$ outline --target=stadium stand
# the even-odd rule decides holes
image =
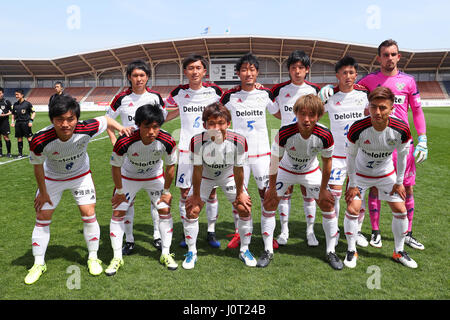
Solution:
[[[422,99],[445,99],[446,97],[445,93],[443,92],[441,87],[439,83],[436,81],[418,81],[417,84],[420,95]]]
[[[164,98],[168,97],[170,93],[176,86],[152,86],[151,89],[160,93],[161,97]]]
[[[19,88],[4,88],[4,95],[5,99],[9,100],[12,103],[16,102],[15,93],[15,91]],[[25,98],[29,92],[32,89],[28,88],[21,88],[24,92]]]
[[[449,95],[450,97],[450,81],[444,81],[440,82],[442,83],[445,90],[446,90],[448,96]]]
[[[81,101],[91,89],[90,87],[69,87],[65,88],[64,92],[68,94],[74,98],[79,102],[81,102]]]
[[[56,91],[52,88],[32,88],[26,99],[27,100],[33,105],[47,105],[49,101],[49,99],[55,92]]]
[[[96,104],[99,103],[109,103],[114,97],[121,89],[121,87],[96,87],[86,98],[84,102],[92,102]]]

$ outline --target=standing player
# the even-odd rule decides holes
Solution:
[[[110,162],[112,166],[112,174],[115,187],[115,192],[112,199],[113,213],[110,224],[110,238],[114,256],[105,272],[109,276],[114,275],[123,264],[122,253],[122,245],[125,226],[124,219],[127,210],[137,193],[143,188],[148,194],[151,202],[158,211],[159,217],[159,222],[158,226],[162,241],[162,253],[159,261],[170,270],[176,270],[178,266],[170,252],[170,247],[172,240],[173,222],[170,210],[170,204],[172,197],[170,193],[170,188],[174,175],[174,165],[176,161],[176,143],[169,133],[160,129],[164,121],[163,113],[158,103],[140,106],[135,112],[135,123],[138,128],[131,136],[121,136],[117,141],[114,147]],[[163,171],[163,157],[166,166]]]
[[[181,122],[181,127],[179,145],[179,154],[177,170],[176,185],[180,190],[179,210],[182,222],[184,223],[186,215],[185,203],[189,191],[192,185],[192,173],[193,167],[189,158],[189,146],[191,138],[204,130],[202,123],[202,113],[205,107],[210,104],[219,101],[222,95],[222,90],[217,85],[211,84],[207,84],[202,81],[207,71],[207,62],[201,55],[191,54],[183,60],[183,72],[189,83],[185,85],[180,85],[172,91],[165,102],[177,108],[173,111],[168,113],[166,122],[180,116]],[[218,203],[215,189],[213,189],[211,194],[206,203],[206,212],[208,224],[207,231],[207,241],[212,248],[220,248],[220,242],[216,240],[215,230],[215,226],[218,215]],[[185,238],[180,243],[181,247],[186,247]]]
[[[163,111],[164,118],[168,115],[163,100],[158,92],[151,90],[147,87],[147,83],[151,74],[149,66],[143,60],[135,60],[128,64],[127,69],[127,76],[130,86],[128,89],[118,94],[113,100],[107,112],[107,116],[115,119],[120,115],[121,121],[124,126],[134,126],[135,112],[141,106],[147,104],[159,104]],[[133,233],[134,207],[133,202],[129,207],[125,219],[125,230],[126,242],[123,248],[123,253],[127,255],[131,254],[135,244]],[[161,237],[159,232],[158,221],[159,217],[157,209],[151,204],[151,212],[154,230],[153,233],[153,244],[156,249],[161,250]],[[112,144],[115,145],[117,139],[113,131],[107,130],[109,136]]]
[[[9,138],[10,130],[9,117],[12,113],[11,102],[4,98],[4,89],[0,86],[0,157],[3,157],[2,148],[2,136],[5,142],[7,150],[6,157],[11,157],[11,142]]]
[[[414,158],[417,157],[417,164],[426,160],[428,155],[425,118],[421,107],[420,96],[414,77],[398,70],[398,63],[401,57],[397,43],[390,39],[382,42],[378,48],[378,55],[377,59],[380,64],[380,70],[363,77],[358,83],[366,87],[371,91],[377,87],[382,86],[389,88],[394,93],[395,97],[394,109],[393,114],[404,121],[409,125],[408,116],[408,109],[411,108],[414,125],[418,135],[418,144],[414,150],[413,140],[411,140],[404,180],[404,184],[406,191],[406,198],[405,202],[409,224],[408,225],[408,232],[405,242],[413,248],[423,250],[425,246],[412,236],[412,225],[414,213],[414,200],[413,187],[415,184],[416,168]],[[370,244],[376,247],[381,247],[382,243],[379,228],[380,203],[375,188],[369,193],[368,204],[372,226],[372,236]],[[398,153],[394,152],[393,158],[395,166]]]
[[[315,199],[322,211],[322,223],[326,239],[326,259],[333,269],[341,270],[344,266],[335,252],[335,243],[338,232],[338,227],[336,215],[334,211],[334,199],[328,187],[332,164],[332,156],[334,145],[333,137],[329,129],[318,123],[324,112],[323,102],[314,94],[308,94],[298,99],[294,105],[294,112],[297,118],[297,122],[281,127],[272,146],[272,153],[270,167],[269,185],[264,198],[263,215],[268,216],[273,216],[278,205],[279,200],[291,185],[299,184],[305,186],[308,197]],[[258,261],[257,267],[266,267],[273,258],[273,250],[265,246],[265,251]],[[322,158],[322,171],[320,170],[317,155],[320,151]],[[273,232],[275,224],[269,232]]]
[[[393,259],[410,268],[417,268],[417,263],[408,256],[404,249],[404,243],[408,227],[407,214],[404,200],[406,195],[405,189],[403,185],[405,171],[411,136],[408,124],[395,116],[391,116],[395,99],[395,96],[391,90],[385,87],[378,87],[369,94],[369,108],[370,116],[357,121],[351,126],[348,133],[347,166],[349,180],[348,189],[345,196],[347,204],[347,209],[344,221],[344,228],[348,243],[348,249],[344,264],[353,269],[356,265],[357,255],[355,243],[355,238],[358,229],[357,222],[362,200],[367,189],[374,186],[378,189],[379,199],[387,201],[393,213],[392,224],[392,229],[394,236],[394,248]],[[396,170],[393,164],[392,155],[394,148],[398,150]]]
[[[193,164],[192,189],[186,203],[186,218],[184,224],[184,231],[188,248],[188,252],[182,266],[186,269],[193,269],[197,260],[196,242],[199,228],[198,217],[205,201],[207,201],[212,190],[217,187],[221,187],[227,198],[233,205],[234,210],[238,212],[239,217],[237,225],[240,236],[240,258],[248,267],[254,267],[257,263],[249,249],[253,227],[251,212],[251,200],[244,187],[244,171],[243,167],[246,161],[248,146],[245,137],[233,131],[229,130],[231,119],[230,111],[220,103],[213,103],[205,108],[202,117],[203,126],[207,130],[192,137],[190,145],[191,157]]]
[[[275,105],[278,112],[273,116],[281,118],[281,126],[285,126],[296,122],[296,118],[293,112],[293,106],[300,97],[307,94],[317,94],[321,88],[318,85],[307,81],[305,79],[310,70],[310,58],[304,51],[294,50],[290,55],[286,61],[289,74],[291,80],[278,84],[272,88],[273,97],[275,100]],[[316,211],[316,202],[311,198],[306,198],[306,189],[301,185],[301,189],[303,196],[303,206],[307,224],[306,233],[308,246],[316,246],[319,244],[314,233],[314,226]],[[278,245],[286,245],[289,237],[289,230],[288,226],[291,198],[293,187],[290,187],[280,201],[278,209],[280,217],[281,232],[277,239]]]
[[[14,102],[12,113],[12,121],[11,126],[15,128],[15,136],[18,142],[18,158],[23,158],[23,137],[26,137],[29,144],[31,140],[33,135],[32,131],[32,127],[33,121],[35,117],[35,112],[33,108],[32,104],[24,99],[24,93],[22,89],[16,89],[15,95],[17,100],[15,104]]]
[[[99,247],[100,229],[95,213],[96,193],[91,174],[87,149],[89,141],[94,137],[102,133],[107,128],[118,131],[122,134],[130,134],[130,130],[126,129],[114,120],[107,117],[100,117],[80,122],[80,105],[71,97],[64,96],[55,99],[49,109],[49,116],[52,124],[35,134],[30,144],[30,162],[34,167],[34,174],[37,182],[38,188],[34,202],[34,207],[36,211],[36,223],[32,235],[32,250],[35,261],[33,266],[25,278],[25,284],[34,284],[47,269],[45,262],[45,255],[50,237],[50,226],[53,213],[59,202],[64,190],[70,190],[78,206],[83,223],[83,231],[89,254],[87,262],[90,274],[97,275],[102,273],[101,261],[97,257],[97,252]]]
[[[49,98],[49,102],[48,105],[50,106],[52,103],[53,99],[54,99],[59,96],[63,95],[67,95],[66,94],[64,91],[64,86],[62,82],[60,81],[56,81],[54,85],[55,93]]]
[[[342,193],[342,187],[347,176],[346,159],[346,143],[348,130],[354,121],[364,118],[365,109],[368,105],[368,90],[364,87],[355,83],[357,75],[358,64],[354,58],[347,56],[338,61],[335,66],[336,77],[338,80],[338,86],[334,88],[334,94],[327,101],[325,105],[325,112],[328,112],[330,121],[330,127],[335,143],[332,159],[332,169],[329,184],[335,200],[335,211],[338,221],[339,219],[340,200]],[[364,218],[364,208],[361,208],[361,213],[359,214],[357,240],[357,244],[363,247],[369,246],[367,240],[361,232],[361,229]]]
[[[246,138],[249,145],[248,157],[248,161],[244,168],[245,185],[247,189],[250,175],[252,172],[258,189],[261,201],[261,210],[265,191],[268,182],[270,158],[270,146],[266,121],[266,109],[272,114],[276,113],[272,94],[270,90],[265,88],[256,88],[255,86],[259,70],[259,63],[256,57],[249,53],[239,59],[236,65],[236,70],[241,82],[240,86],[227,91],[221,98],[221,103],[230,110],[232,118],[233,130]],[[269,233],[272,224],[275,225],[275,216],[265,216],[262,211],[261,220],[261,224],[263,239],[265,246],[273,247],[273,233]],[[240,236],[237,231],[235,235],[228,245],[229,248],[236,248],[240,240]],[[236,231],[239,217],[236,210],[234,213]]]

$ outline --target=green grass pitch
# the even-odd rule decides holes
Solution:
[[[47,271],[38,282],[30,286],[24,284],[23,279],[34,261],[31,250],[31,235],[35,221],[33,201],[37,186],[28,159],[16,160],[0,158],[1,195],[0,300],[56,299],[71,300],[129,300],[142,299],[233,300],[250,299],[254,300],[365,299],[431,299],[450,299],[448,233],[450,206],[449,193],[450,134],[448,128],[450,108],[424,108],[429,144],[429,159],[417,167],[417,183],[415,189],[415,215],[413,227],[414,235],[427,247],[423,252],[404,246],[410,255],[418,262],[419,268],[413,271],[391,260],[393,241],[391,227],[392,215],[383,202],[380,226],[383,238],[383,248],[377,249],[372,247],[358,248],[360,258],[356,269],[332,270],[325,260],[325,239],[321,223],[321,214],[317,214],[315,229],[320,245],[315,248],[307,248],[305,236],[306,225],[299,188],[294,189],[290,222],[290,238],[287,246],[275,251],[275,256],[268,268],[247,268],[238,258],[238,249],[226,249],[227,235],[233,232],[234,227],[230,204],[219,190],[219,219],[215,229],[222,248],[213,250],[206,242],[206,220],[204,210],[201,215],[198,243],[198,261],[194,270],[184,270],[181,266],[186,251],[178,246],[182,232],[178,208],[179,191],[172,185],[173,203],[174,235],[171,249],[180,267],[175,271],[167,271],[159,262],[159,252],[151,244],[153,228],[149,208],[148,196],[142,191],[137,195],[134,228],[136,243],[135,254],[124,257],[125,264],[114,277],[90,276],[86,268],[87,252],[82,232],[82,224],[79,212],[70,194],[65,193],[53,216],[50,241],[46,255]],[[104,132],[96,141],[91,142],[88,149],[97,195],[96,213],[101,229],[99,256],[105,269],[112,256],[109,235],[109,224],[112,211],[110,201],[113,188],[109,162],[112,147]],[[257,258],[263,251],[260,224],[260,205],[255,184],[251,179],[249,188],[253,201],[254,234],[250,248]],[[34,125],[34,131],[49,125],[47,113],[38,113]],[[345,238],[342,234],[336,252],[343,260],[347,247]],[[171,133],[180,126],[178,118],[162,127]],[[280,121],[269,115],[268,128],[278,129]],[[370,221],[367,214],[362,230],[366,237],[370,235]],[[101,112],[82,112],[82,120],[105,114]],[[12,137],[13,154],[17,154],[17,141]],[[339,225],[343,231],[343,214],[340,214]],[[279,219],[278,214],[275,235],[279,235]],[[326,115],[320,122],[329,125]],[[28,145],[24,142],[24,153],[28,154]],[[345,208],[345,202],[341,200],[341,213]]]

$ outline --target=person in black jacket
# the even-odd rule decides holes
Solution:
[[[32,104],[24,99],[24,91],[21,89],[17,89],[15,94],[17,101],[13,106],[12,113],[12,121],[11,126],[15,128],[15,136],[18,142],[18,158],[23,158],[23,137],[26,137],[29,143],[31,140],[33,135],[32,131],[32,127],[35,116],[35,112],[33,108]]]
[[[11,143],[9,138],[10,130],[9,117],[12,113],[12,105],[10,101],[4,98],[4,89],[0,86],[0,157],[3,157],[2,148],[2,136],[6,143],[7,151],[6,157],[11,157]]]

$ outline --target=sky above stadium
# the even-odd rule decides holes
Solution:
[[[394,38],[399,44],[401,49],[420,50],[450,49],[450,21],[448,17],[450,10],[449,0],[425,1],[325,1],[317,1],[283,0],[279,1],[227,0],[218,1],[214,0],[136,0],[89,0],[27,1],[2,1],[1,35],[3,42],[0,58],[54,58],[140,43],[205,36],[232,36],[245,35],[287,37],[329,40],[375,46],[387,38]]]

